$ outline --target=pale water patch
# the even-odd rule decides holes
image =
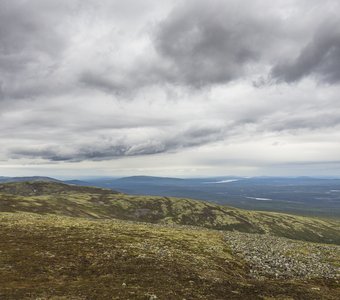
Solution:
[[[239,179],[227,179],[229,180],[224,180],[213,182],[202,182],[205,184],[215,184],[228,183],[232,182],[239,181]]]
[[[260,201],[273,201],[273,199],[266,198],[254,197],[246,197],[246,198]]]

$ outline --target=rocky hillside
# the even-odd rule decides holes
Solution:
[[[262,279],[265,277],[272,278],[290,279],[297,278],[305,279],[320,278],[331,278],[336,279],[340,278],[340,246],[335,247],[331,245],[311,243],[276,237],[268,235],[252,234],[233,232],[225,232],[225,239],[231,247],[233,253],[243,258],[250,265],[250,273],[252,277]]]
[[[0,212],[27,212],[43,214],[51,214],[76,217],[84,217],[92,219],[117,219],[162,224],[172,224],[198,226],[212,229],[243,232],[249,233],[268,234],[295,239],[317,242],[340,244],[340,222],[336,220],[328,220],[277,213],[252,211],[238,209],[195,200],[168,197],[146,196],[131,196],[105,189],[89,187],[76,186],[53,182],[21,182],[0,184]]]
[[[98,299],[104,300],[121,299],[159,300],[196,299],[233,299],[252,300],[285,299],[332,300],[339,299],[340,294],[338,272],[340,253],[340,246],[309,243],[261,235],[221,231],[189,226],[151,224],[117,220],[106,220],[35,214],[18,212],[19,213],[0,213],[0,299],[8,300],[21,299],[27,300],[38,299],[73,299],[77,300]]]

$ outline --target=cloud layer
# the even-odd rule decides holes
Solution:
[[[338,99],[340,88],[340,26],[336,12],[340,10],[340,4],[337,0],[311,1],[228,0],[147,1],[125,1],[63,0],[59,1],[33,0],[3,0],[0,7],[0,166],[35,164],[40,165],[49,164],[60,165],[65,162],[79,166],[94,161],[100,169],[101,161],[110,161],[111,166],[120,165],[128,159],[140,168],[164,163],[164,169],[169,168],[178,160],[178,168],[208,168],[212,174],[218,166],[263,170],[270,164],[291,164],[308,162],[340,161],[339,150],[340,105]],[[163,157],[160,163],[155,157]]]

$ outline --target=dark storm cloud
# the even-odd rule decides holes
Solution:
[[[285,60],[274,67],[271,75],[279,81],[294,82],[310,75],[314,75],[322,81],[333,84],[340,81],[340,21],[335,22],[329,21],[327,23],[322,25],[314,35],[313,39],[302,49],[297,57],[293,61]]]
[[[274,135],[322,130],[336,131],[339,126],[338,84],[340,79],[340,27],[334,12],[339,8],[338,1],[234,0],[139,1],[91,0],[2,0],[0,4],[0,101],[0,160],[4,157],[34,161],[71,162],[109,160],[113,158],[180,152],[186,149],[224,142],[256,138],[268,133]],[[303,91],[305,82],[298,83],[308,77],[312,83]],[[261,89],[254,89],[251,82],[257,82]],[[287,85],[281,82],[296,83]]]
[[[93,138],[86,144],[79,144],[75,143],[69,144],[64,144],[64,147],[60,147],[58,144],[45,146],[38,145],[36,146],[28,146],[9,148],[9,156],[12,158],[38,158],[51,161],[64,161],[77,162],[87,160],[97,161],[128,156],[132,156],[149,155],[174,151],[184,148],[203,145],[209,143],[219,140],[224,133],[221,129],[215,126],[201,126],[188,128],[177,133],[171,133],[171,129],[158,133],[156,137],[141,141],[140,139],[128,139],[121,137],[114,141],[102,140]]]
[[[132,1],[122,4],[118,1],[105,1],[99,4],[92,0],[85,1],[73,0],[52,1],[36,0],[29,1],[5,0],[0,2],[0,98],[9,100],[66,95],[78,90],[96,90],[111,94],[137,93],[143,87],[173,85],[192,88],[199,88],[225,84],[238,79],[250,79],[263,86],[269,80],[258,79],[271,77],[276,82],[294,82],[311,75],[324,82],[336,84],[339,80],[339,25],[336,14],[330,12],[340,8],[336,1],[329,0],[322,3],[315,1],[303,1],[288,5],[283,1],[255,0],[251,1],[191,0],[177,2],[174,8],[160,18],[144,19],[136,13],[136,8]],[[137,9],[146,15],[155,2],[147,1],[144,6],[138,3]],[[288,11],[296,11],[295,15]]]
[[[261,8],[250,2],[244,5],[238,1],[214,1],[186,1],[178,6],[161,24],[155,38],[156,49],[163,58],[171,63],[167,76],[174,82],[196,87],[228,82],[246,75],[248,65],[262,59],[275,40],[275,37],[278,33],[280,24],[275,16],[259,14],[255,10]]]
[[[0,2],[0,100],[8,100],[12,101],[16,99],[28,98],[43,94],[48,96],[52,89],[53,82],[48,80],[51,76],[62,58],[63,51],[68,45],[67,37],[64,33],[64,22],[67,22],[67,13],[70,13],[74,8],[69,1],[45,1],[41,0],[25,1],[17,1],[5,0]]]
[[[22,65],[20,58],[35,59],[35,55],[39,53],[43,54],[52,55],[58,54],[63,45],[63,40],[61,32],[58,32],[58,15],[63,13],[68,7],[67,2],[63,1],[57,3],[50,1],[19,1],[3,0],[0,4],[0,48],[2,61],[7,55],[10,60],[11,64],[4,64],[5,68],[16,68]],[[18,60],[16,64],[14,58],[17,56]]]
[[[78,162],[86,160],[103,160],[116,157],[124,156],[126,151],[125,147],[120,145],[116,146],[112,146],[104,149],[96,149],[90,146],[86,148],[74,149],[68,153],[64,153],[62,149],[57,146],[53,147],[43,147],[41,150],[41,147],[34,148],[30,147],[18,148],[11,149],[11,154],[10,154],[12,158],[40,158],[42,159],[56,162],[61,161],[65,161]]]
[[[194,87],[210,86],[216,84],[223,84],[238,79],[243,79],[270,68],[269,80],[262,80],[268,76],[264,72],[256,82],[264,84],[272,78],[276,82],[296,82],[308,76],[314,76],[318,81],[334,84],[339,82],[340,76],[340,25],[336,11],[340,9],[339,3],[331,0],[321,4],[316,1],[303,1],[297,2],[288,9],[281,1],[274,2],[264,1],[221,1],[217,0],[209,1],[189,1],[181,2],[168,17],[161,23],[154,39],[156,49],[163,59],[170,64],[163,74],[165,80]]]

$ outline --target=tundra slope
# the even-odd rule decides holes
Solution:
[[[50,214],[97,219],[109,219],[114,218],[118,219],[163,224],[173,224],[199,226],[212,229],[252,233],[267,234],[301,240],[316,242],[340,244],[340,221],[333,219],[324,219],[269,212],[251,211],[199,201],[188,199],[167,197],[127,195],[106,189],[68,185],[55,182],[21,182],[15,183],[0,184],[0,211],[7,212],[37,212],[41,214]]]
[[[16,212],[18,213],[0,213],[0,299],[8,300],[21,299],[51,299],[55,300],[70,299],[82,300],[97,299],[142,299],[146,300],[205,299],[285,299],[332,300],[339,299],[340,291],[338,279],[315,273],[311,278],[295,277],[283,277],[277,278],[269,273],[264,276],[254,276],[254,266],[232,250],[237,242],[242,246],[245,233],[239,233],[238,238],[229,238],[225,231],[219,231],[200,227],[152,224],[117,220],[92,220],[81,218]],[[320,253],[326,246],[323,260],[332,259],[328,250],[339,255],[340,246],[320,244]],[[336,264],[330,260],[328,266],[332,271]],[[281,246],[285,239],[276,238]],[[301,260],[293,251],[292,257]],[[306,242],[295,241],[303,246]],[[255,241],[264,242],[256,238]]]
[[[130,196],[99,188],[81,187],[49,182],[26,182],[0,185],[0,299],[9,299],[168,299],[338,299],[340,294],[338,273],[340,257],[340,245],[319,244],[278,237],[293,234],[295,239],[336,241],[339,236],[338,222],[278,214],[246,211],[192,200],[160,197],[146,197]],[[306,276],[304,272],[306,266],[315,270]],[[318,250],[316,259],[314,250]]]

